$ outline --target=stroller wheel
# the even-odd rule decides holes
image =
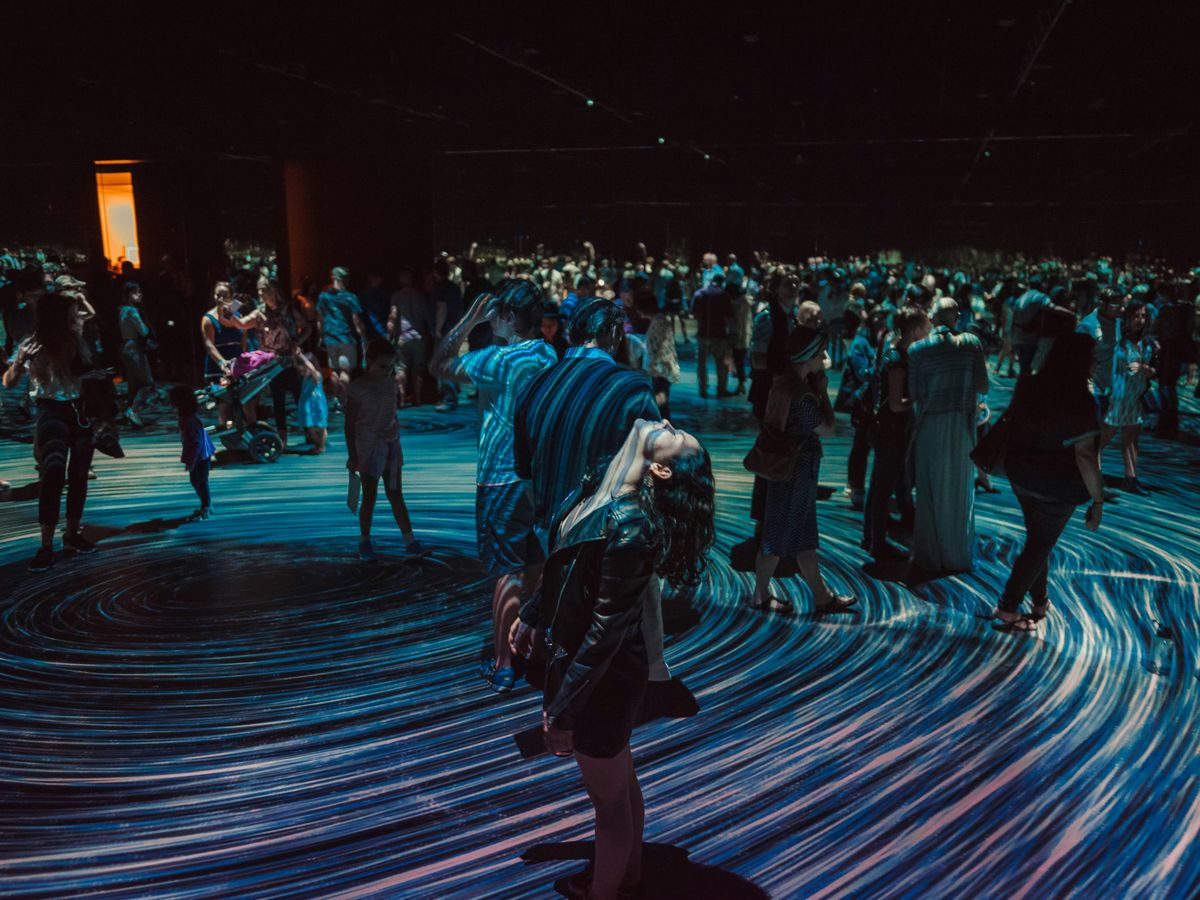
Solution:
[[[282,453],[283,445],[278,435],[271,431],[261,431],[254,434],[249,441],[248,451],[253,459],[259,463],[266,463],[275,462]]]

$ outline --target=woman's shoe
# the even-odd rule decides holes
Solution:
[[[1039,622],[1045,619],[1050,607],[1050,601],[1047,599],[1043,601],[1032,605],[1031,612],[1028,618],[1034,622]]]
[[[1136,477],[1126,477],[1122,483],[1121,491],[1125,493],[1129,493],[1141,496],[1149,496],[1150,492],[1145,489],[1140,483]]]
[[[994,630],[1007,633],[1031,633],[1037,631],[1037,625],[1035,620],[1029,616],[1016,614],[1014,619],[1008,619],[1001,615],[1001,611],[997,607],[992,614],[992,626]]]
[[[370,539],[360,539],[358,547],[358,551],[359,559],[364,562],[372,563],[377,561],[377,557],[374,551]]]
[[[825,603],[821,604],[817,604],[814,608],[814,612],[819,615],[831,614],[851,611],[853,607],[858,603],[857,598],[845,595],[830,594],[831,599]]]
[[[74,533],[64,533],[62,540],[64,549],[85,554],[95,552],[95,545],[83,537],[82,533],[76,532]]]
[[[54,565],[54,552],[52,546],[41,546],[31,561],[28,566],[28,571],[32,573],[40,573],[48,570]]]

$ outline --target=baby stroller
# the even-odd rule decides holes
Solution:
[[[243,407],[254,400],[283,369],[285,363],[273,354],[261,354],[269,358],[239,375],[240,366],[236,363],[230,374],[218,382],[196,391],[197,401],[202,408],[212,410],[222,403],[228,403],[230,408],[230,421],[207,427],[207,431],[229,451],[248,454],[256,463],[275,462],[283,452],[284,444],[275,428],[267,422],[258,421],[248,426]]]

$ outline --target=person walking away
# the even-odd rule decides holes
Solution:
[[[754,315],[754,299],[749,291],[744,287],[732,294],[732,313],[730,323],[730,342],[733,370],[737,383],[734,393],[740,396],[744,394],[746,389],[745,384],[747,373],[747,358]]]
[[[41,536],[41,545],[28,566],[31,572],[44,572],[54,564],[54,533],[58,523],[63,492],[66,487],[66,529],[61,540],[65,551],[92,553],[96,547],[81,534],[81,522],[88,490],[88,472],[94,451],[92,427],[81,402],[82,378],[92,367],[92,361],[83,340],[77,301],[73,295],[48,293],[40,297],[35,308],[33,334],[20,344],[13,362],[6,370],[2,380],[4,388],[12,388],[28,372],[36,404],[34,451],[40,474],[38,513]]]
[[[708,397],[708,361],[710,357],[714,360],[717,376],[717,388],[716,395],[718,399],[730,396],[727,386],[728,373],[725,359],[729,351],[729,327],[733,312],[732,300],[724,288],[724,274],[718,273],[713,275],[708,284],[693,295],[692,312],[697,324],[698,351],[697,356],[697,376],[700,397]]]
[[[402,490],[403,455],[399,437],[399,423],[397,418],[398,386],[394,376],[395,350],[387,340],[377,339],[367,346],[366,369],[353,380],[348,388],[344,424],[348,455],[347,469],[360,475],[361,483],[359,559],[374,563],[377,559],[371,540],[372,523],[380,479],[405,544],[407,556],[414,559],[429,552],[413,533],[409,514]]]
[[[431,367],[437,378],[476,386],[481,413],[476,484],[476,514],[478,553],[490,575],[497,579],[493,593],[493,657],[482,664],[482,675],[494,691],[507,692],[513,688],[516,676],[508,638],[522,599],[538,582],[545,556],[534,526],[534,507],[528,491],[515,471],[513,418],[517,396],[532,378],[558,360],[552,347],[541,338],[540,329],[545,302],[542,292],[531,280],[511,280],[501,285],[498,296],[480,293],[465,316],[452,328],[437,348]],[[497,342],[459,356],[463,344],[478,325],[487,323]]]
[[[1042,291],[1043,282],[1040,276],[1034,276],[1029,279],[1028,287],[1013,300],[1012,324],[1012,338],[1013,350],[1018,362],[1019,375],[1031,374],[1040,336],[1040,321],[1043,310],[1050,305],[1050,297]]]
[[[212,458],[215,454],[215,447],[205,427],[198,416],[198,404],[194,391],[183,385],[177,385],[171,389],[168,396],[172,405],[177,411],[182,448],[181,459],[189,474],[189,480],[198,497],[199,507],[189,516],[188,521],[208,520],[212,512],[209,478]]]
[[[359,370],[359,343],[366,335],[361,306],[356,295],[347,289],[349,270],[338,265],[331,270],[331,287],[319,295],[317,303],[318,327],[322,343],[328,355],[330,368],[334,373],[339,389],[338,393],[344,393],[350,381],[351,373]]]
[[[146,351],[151,343],[151,332],[142,315],[142,292],[138,283],[131,281],[124,284],[122,305],[119,312],[119,323],[122,345],[120,356],[122,372],[127,386],[127,402],[126,417],[133,426],[139,428],[144,424],[141,413],[154,386],[154,381]]]
[[[971,334],[955,335],[950,328],[959,316],[958,304],[949,297],[936,302],[931,335],[909,347],[909,390],[915,412],[911,450],[916,498],[913,562],[919,572],[930,575],[967,571],[973,568],[974,531],[974,466],[969,456],[976,442],[976,420],[980,398],[988,392],[988,376],[982,343]]]
[[[1023,514],[1027,538],[1014,563],[999,603],[993,612],[998,630],[1032,632],[1050,611],[1049,562],[1054,547],[1078,505],[1091,501],[1084,520],[1087,528],[1094,531],[1100,527],[1104,502],[1103,485],[1098,462],[1100,420],[1087,384],[1092,370],[1095,341],[1084,332],[1057,337],[1037,374],[1019,379],[1010,408],[1010,423],[1005,455],[1005,469]],[[1027,595],[1033,600],[1030,614],[1022,614],[1020,608]]]

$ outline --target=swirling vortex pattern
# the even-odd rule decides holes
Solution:
[[[474,437],[465,411],[455,426],[408,430],[406,489],[418,530],[440,548],[431,561],[364,566],[352,558],[354,523],[343,507],[340,455],[216,472],[214,520],[173,528],[190,501],[173,442],[157,434],[129,440],[129,460],[101,465],[87,519],[104,539],[96,556],[63,561],[46,576],[25,576],[21,565],[36,532],[32,503],[1,506],[0,799],[0,888],[7,897],[537,896],[572,866],[522,866],[519,853],[532,844],[590,838],[590,812],[570,762],[519,756],[512,736],[537,725],[537,698],[526,686],[502,698],[487,692],[474,672],[487,630],[490,586],[472,557]],[[980,562],[975,572],[911,589],[864,575],[858,518],[838,495],[819,507],[827,578],[862,601],[859,616],[835,619],[765,617],[740,605],[750,580],[727,565],[732,545],[744,539],[750,480],[739,464],[750,438],[734,429],[744,414],[703,405],[686,388],[678,393],[679,420],[697,427],[715,457],[721,535],[707,583],[694,597],[668,597],[669,611],[690,603],[699,622],[668,639],[668,660],[702,707],[691,719],[659,719],[637,729],[633,745],[648,804],[648,839],[687,848],[697,861],[734,872],[777,897],[1194,897],[1200,893],[1200,779],[1197,635],[1200,595],[1195,452],[1148,440],[1142,460],[1153,497],[1114,504],[1098,535],[1072,522],[1052,563],[1052,616],[1037,638],[997,634],[986,619],[1022,539],[1019,513],[1009,493],[979,501]],[[844,477],[845,435],[828,442],[822,477],[831,484]],[[28,446],[0,447],[5,472],[27,467]],[[806,591],[790,578],[781,589],[807,609]],[[376,526],[388,550],[388,522]]]

